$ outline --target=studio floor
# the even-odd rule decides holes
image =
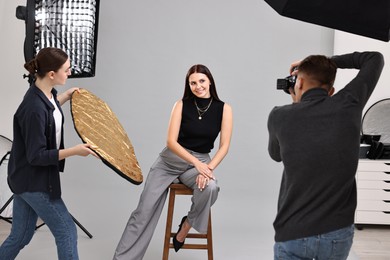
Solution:
[[[390,260],[390,226],[365,226],[361,231],[356,229],[353,247],[348,260]],[[55,259],[55,247],[54,240],[50,232],[46,226],[41,226],[36,232],[31,243],[18,255],[17,260],[32,260]],[[88,260],[96,260],[97,251],[101,250],[101,256],[106,255],[107,247],[103,246],[107,237],[94,236],[91,240],[81,229],[78,229],[79,235],[79,248],[81,259]],[[170,259],[207,259],[206,253],[192,250],[186,250],[187,252],[180,254],[175,254],[172,250],[170,254]],[[0,243],[2,243],[10,231],[10,224],[0,219]],[[161,259],[158,255],[162,253],[162,248],[153,248],[152,245],[144,259],[148,260]],[[241,259],[234,256],[226,260],[257,259],[269,259],[269,254],[263,258],[253,258],[244,254]],[[220,248],[214,248],[219,252]],[[93,253],[88,253],[91,249]],[[105,260],[103,256],[101,260]]]

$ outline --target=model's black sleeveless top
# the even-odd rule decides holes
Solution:
[[[204,99],[195,97],[183,100],[183,104],[181,125],[178,139],[178,143],[184,147],[190,150],[201,153],[209,153],[214,146],[214,143],[221,129],[224,102],[213,99],[213,100],[208,110],[202,115],[202,119],[200,121],[198,112],[195,103],[195,98],[199,108],[207,107],[211,99],[211,98]]]

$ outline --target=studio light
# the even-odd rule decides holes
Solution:
[[[348,1],[342,0],[311,1],[303,0],[265,0],[271,7],[281,15],[287,17],[323,26],[351,33],[379,40],[387,42],[390,40],[390,0],[377,0],[373,1],[361,0],[352,0]]]
[[[99,5],[100,0],[27,0],[26,6],[18,6],[16,9],[16,17],[26,22],[26,35],[24,45],[24,52],[25,60],[28,61],[35,57],[39,50],[46,47],[55,47],[60,48],[68,54],[71,62],[71,77],[91,77],[95,76],[97,41]]]

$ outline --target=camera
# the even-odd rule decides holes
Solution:
[[[289,89],[292,88],[294,93],[294,87],[296,82],[297,76],[295,75],[291,75],[281,79],[277,79],[277,89],[283,90],[285,93],[290,94]],[[294,71],[298,69],[297,67],[294,67],[293,70]]]
[[[277,79],[277,89],[283,90],[288,94],[290,94],[289,89],[292,88],[293,90],[296,82],[296,76],[292,76],[292,75],[282,79]]]

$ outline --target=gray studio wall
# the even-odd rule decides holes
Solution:
[[[108,103],[123,125],[132,141],[141,167],[146,178],[150,166],[165,144],[167,124],[173,103],[182,97],[186,71],[192,64],[199,63],[207,65],[214,75],[220,97],[232,106],[234,114],[234,131],[230,152],[225,160],[216,171],[221,187],[220,197],[213,209],[215,259],[266,259],[260,257],[272,254],[273,235],[272,222],[274,218],[282,166],[270,160],[267,153],[267,116],[273,106],[291,102],[289,96],[280,91],[276,91],[276,78],[286,76],[291,62],[313,53],[329,55],[333,54],[333,30],[281,17],[262,0],[237,1],[215,0],[186,1],[180,0],[152,1],[127,1],[111,0],[101,2],[96,77],[86,79],[70,79],[65,87],[59,86],[58,91],[73,86],[87,88]],[[142,187],[129,184],[96,158],[68,158],[63,181],[63,197],[74,216],[94,234],[95,240],[81,240],[80,253],[83,259],[109,259],[118,241],[130,213],[136,206]],[[12,137],[12,116],[28,86],[23,77],[23,60],[24,22],[15,18],[16,5],[25,5],[25,0],[10,1],[0,0],[0,27],[2,34],[0,44],[2,82],[0,86],[0,134]],[[163,215],[151,244],[147,259],[158,259],[162,249],[162,235],[165,215]],[[66,145],[70,146],[81,142],[74,130],[68,104],[63,106],[66,116]],[[238,232],[252,237],[251,242],[235,238]],[[184,215],[187,208],[185,204],[180,210]],[[101,251],[93,256],[98,247]],[[263,238],[257,234],[267,234]],[[103,237],[108,238],[99,244]]]

